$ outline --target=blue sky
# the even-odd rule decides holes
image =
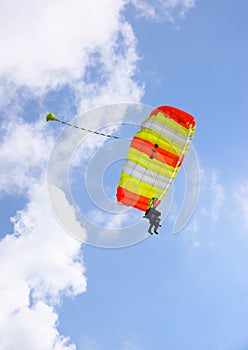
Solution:
[[[61,2],[37,1],[32,7],[27,0],[0,4],[0,43],[4,49],[0,61],[0,119],[0,164],[2,169],[0,179],[0,349],[75,350],[126,350],[183,349],[248,350],[248,280],[246,271],[248,242],[248,187],[246,151],[248,144],[246,135],[247,55],[247,4],[245,0],[209,1],[205,0],[137,1],[101,0]],[[51,110],[62,119],[75,121],[88,128],[102,128],[128,138],[137,130],[143,115],[123,117],[122,113],[107,113],[110,105],[123,113],[122,106],[136,106],[141,103],[143,112],[159,105],[172,105],[193,114],[198,122],[193,145],[198,157],[200,177],[199,196],[195,210],[188,223],[177,235],[173,233],[177,215],[183,202],[187,178],[192,177],[187,167],[178,176],[168,199],[163,206],[163,225],[158,236],[149,238],[140,212],[132,210],[117,216],[118,207],[113,201],[122,161],[128,144],[119,142],[115,144],[107,140],[75,132],[58,124],[45,124],[45,114]],[[109,233],[130,237],[126,248],[107,249]],[[70,167],[70,182],[73,201],[69,201],[66,175],[68,170],[67,157],[72,160]],[[81,241],[72,237],[66,230],[79,233]],[[86,243],[100,239],[101,248]],[[56,179],[59,188],[54,188],[49,179]],[[108,208],[113,214],[106,214],[100,205]],[[50,207],[55,192],[56,208]],[[72,205],[77,203],[81,217]],[[63,219],[66,227],[59,225]],[[51,167],[51,159],[57,164]]]

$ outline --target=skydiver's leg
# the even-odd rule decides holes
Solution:
[[[160,226],[159,222],[160,224],[160,220],[156,220],[155,224],[154,225],[154,233],[157,234],[158,234],[157,230],[158,230],[159,225]]]
[[[154,225],[152,224],[154,223],[150,223],[150,225],[148,229],[148,232],[152,235],[153,234],[152,229]]]

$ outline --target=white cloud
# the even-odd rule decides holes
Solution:
[[[21,1],[1,1],[0,14],[0,43],[3,48],[1,55],[0,74],[9,75],[15,82],[32,86],[39,86],[52,85],[80,77],[84,71],[87,61],[88,52],[98,47],[102,47],[109,44],[118,29],[120,21],[120,12],[124,4],[123,0],[105,0],[103,4],[102,0],[87,1],[73,0],[69,2],[65,0],[59,1],[38,0],[32,3],[28,0]]]
[[[94,209],[88,212],[87,215],[89,217],[94,218],[94,223],[99,226],[103,228],[107,228],[114,229],[123,228],[123,227],[130,217],[130,215],[129,211],[122,213],[118,213],[112,212],[114,213],[108,213],[101,211],[97,209]],[[112,234],[110,229],[108,234]]]
[[[135,75],[139,58],[136,51],[137,40],[129,23],[125,20],[123,13],[127,1],[121,0],[107,0],[103,2],[99,0],[87,1],[74,0],[68,4],[66,0],[52,2],[40,0],[31,5],[28,0],[24,0],[21,5],[17,0],[11,0],[0,4],[0,45],[5,48],[1,54],[0,73],[1,82],[0,93],[1,98],[0,105],[3,111],[8,106],[7,116],[14,109],[21,111],[21,107],[30,96],[46,96],[51,89],[58,89],[62,86],[70,87],[75,98],[74,102],[79,114],[96,106],[125,101],[139,102],[144,92],[144,87],[135,80]],[[61,106],[61,112],[67,114],[68,106]]]
[[[85,242],[87,236],[84,227],[82,227],[77,219],[77,214],[78,214],[77,210],[74,205],[69,203],[68,199],[67,199],[64,191],[55,185],[51,184],[53,185],[48,185],[49,195],[50,200],[52,205],[54,214],[58,221],[64,229],[74,237],[78,238],[81,242]]]
[[[0,282],[1,294],[0,307],[1,311],[0,324],[0,338],[5,350],[18,348],[33,349],[33,344],[37,344],[35,349],[74,349],[71,346],[67,347],[65,338],[57,332],[57,322],[58,316],[54,308],[59,302],[61,294],[69,296],[84,292],[86,288],[86,280],[84,276],[84,269],[80,254],[80,243],[67,234],[58,224],[50,209],[46,187],[36,184],[30,191],[29,203],[26,209],[19,212],[14,219],[14,234],[5,236],[0,243],[0,272],[1,278]]]
[[[42,302],[39,302],[32,307],[23,307],[8,315],[5,319],[5,324],[1,331],[1,349],[10,350],[22,348],[22,349],[33,350],[34,348],[38,350],[52,349],[57,350],[75,350],[76,348],[74,344],[70,343],[70,339],[59,334],[56,328],[56,324],[58,317],[51,307]]]
[[[20,119],[13,118],[2,124],[2,130],[3,136],[0,145],[0,166],[1,170],[0,177],[0,192],[9,193],[26,192],[29,187],[36,182],[40,172],[46,164],[49,152],[52,146],[52,139],[44,128],[44,123],[29,124],[25,123]]]
[[[137,41],[135,37],[131,26],[128,23],[124,22],[119,25],[119,30],[109,43],[105,46],[101,47],[97,52],[97,57],[93,56],[89,61],[84,80],[74,84],[78,100],[79,112],[83,112],[88,110],[95,106],[121,102],[139,102],[143,96],[144,90],[144,86],[135,81],[135,75],[139,58],[136,51],[136,47]],[[87,76],[92,69],[94,77],[91,77],[89,82]]]
[[[59,334],[57,327],[58,315],[54,308],[60,301],[61,295],[76,295],[86,290],[86,280],[80,253],[81,244],[66,233],[58,224],[50,208],[45,178],[45,167],[51,146],[51,138],[43,131],[41,123],[27,124],[19,120],[15,125],[10,121],[5,127],[5,135],[0,146],[1,178],[1,187],[5,193],[15,195],[16,191],[26,194],[27,202],[26,208],[18,212],[12,220],[14,226],[13,233],[5,236],[0,242],[0,288],[1,292],[0,309],[0,332],[1,346],[6,350],[10,350],[20,348],[33,349],[33,344],[36,344],[36,349],[74,349],[74,345],[70,344],[69,340]],[[72,218],[73,212],[68,204],[66,208],[68,215]]]
[[[1,51],[0,74],[2,85],[0,89],[2,100],[9,99],[16,91],[16,86],[26,86],[32,89],[32,93],[46,93],[48,88],[55,88],[64,84],[71,84],[75,90],[81,104],[83,98],[85,109],[96,105],[96,97],[102,95],[97,104],[101,104],[126,100],[139,101],[143,93],[143,88],[133,80],[138,60],[136,49],[136,40],[133,30],[124,17],[125,6],[131,2],[143,16],[165,20],[173,20],[177,17],[182,17],[189,10],[195,6],[195,0],[177,0],[155,1],[152,5],[146,1],[126,0],[97,0],[89,1],[73,0],[69,3],[65,0],[58,1],[38,0],[32,3],[28,0],[23,0],[20,4],[17,0],[1,1],[0,8],[0,46],[5,48]],[[87,98],[91,95],[90,104]]]
[[[140,16],[143,16],[147,18],[155,19],[161,21],[168,21],[175,22],[175,20],[184,18],[185,14],[191,9],[195,7],[196,3],[196,0],[156,0],[151,3],[145,0],[131,0],[131,3],[136,7],[138,11]]]

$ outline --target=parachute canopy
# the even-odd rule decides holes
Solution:
[[[119,183],[116,195],[118,203],[121,204],[134,207],[145,212],[150,207],[152,202],[156,199],[156,207],[167,193],[171,184],[176,176],[183,161],[184,157],[188,150],[195,131],[195,120],[193,116],[181,110],[167,106],[162,106],[153,110],[141,126],[141,130],[137,132],[132,140],[127,155],[127,159],[123,166]]]

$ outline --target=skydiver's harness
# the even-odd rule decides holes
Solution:
[[[161,214],[160,212],[153,207],[148,209],[143,217],[148,219],[150,223],[157,222],[155,221],[160,221],[159,217]]]
[[[160,220],[162,220],[158,217],[162,214],[157,210],[156,209],[156,204],[157,198],[152,198],[149,202],[148,206],[149,206],[148,210],[146,211],[144,216],[142,217],[148,219],[150,224],[150,228],[149,228],[148,232],[151,233],[150,230],[152,226],[155,226],[157,230],[157,228],[162,225],[160,225]],[[157,233],[156,230],[155,232]]]

